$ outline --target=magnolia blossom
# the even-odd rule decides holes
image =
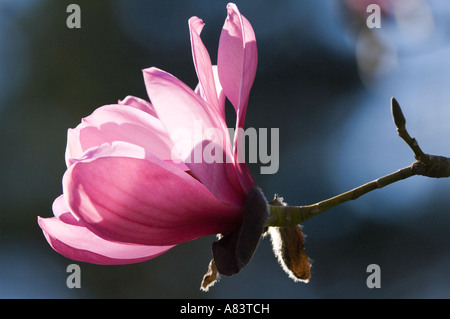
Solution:
[[[62,181],[64,193],[53,202],[53,218],[37,218],[48,243],[59,253],[74,260],[98,264],[127,264],[149,260],[167,251],[178,244],[204,236],[218,234],[223,237],[212,247],[219,272],[234,274],[246,263],[253,252],[263,229],[267,208],[264,198],[257,189],[246,164],[236,159],[242,137],[238,128],[243,128],[250,90],[256,73],[257,55],[255,36],[251,25],[234,4],[227,4],[228,14],[220,36],[217,66],[213,65],[200,36],[204,24],[200,18],[192,17],[189,21],[190,37],[194,64],[199,83],[194,91],[173,75],[154,67],[143,70],[145,84],[151,103],[140,98],[129,96],[118,103],[100,107],[87,117],[74,129],[69,129],[65,159],[67,168]],[[179,144],[177,132],[181,128],[191,131],[200,120],[203,131],[213,128],[222,132],[222,141],[214,147],[214,157],[221,156],[223,161],[181,161],[173,156],[173,146]],[[236,112],[236,134],[232,143],[225,121],[225,97],[231,102]],[[198,134],[193,147],[203,149],[214,141],[204,139],[209,134]]]

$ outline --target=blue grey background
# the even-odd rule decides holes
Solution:
[[[100,266],[74,262],[59,255],[50,248],[37,224],[37,216],[51,217],[51,203],[61,192],[61,179],[65,169],[64,156],[67,129],[75,126],[98,107],[132,95],[147,99],[141,70],[152,65],[167,70],[194,88],[197,81],[192,61],[187,20],[195,14],[207,23],[201,36],[215,62],[219,36],[226,14],[226,1],[130,1],[0,0],[0,298],[450,298],[450,180],[413,177],[326,212],[304,223],[307,251],[313,262],[311,282],[307,284],[293,282],[281,269],[273,255],[269,239],[262,240],[251,263],[235,276],[222,278],[208,293],[200,292],[199,286],[210,259],[213,236],[182,244],[153,260],[138,264],[121,266]],[[258,69],[247,112],[246,127],[280,129],[280,169],[275,175],[259,175],[259,164],[249,165],[255,180],[269,199],[277,192],[291,205],[306,205],[325,199],[406,166],[413,161],[413,154],[397,135],[390,114],[390,97],[395,96],[403,107],[409,129],[426,152],[450,156],[450,64],[449,27],[450,5],[443,1],[402,1],[406,6],[389,8],[382,12],[382,28],[369,30],[365,24],[368,13],[352,11],[346,0],[236,1],[241,12],[249,19],[256,33],[259,56]],[[81,266],[81,289],[68,289],[66,267],[73,262]],[[68,29],[66,8],[71,2],[81,6],[81,29]],[[368,289],[366,266],[374,263],[381,267],[381,289]]]

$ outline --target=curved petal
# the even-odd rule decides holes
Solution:
[[[220,82],[218,75],[217,65],[213,65],[212,68],[215,82],[216,90],[218,96],[219,104],[219,109],[223,110],[224,113],[225,111],[225,98],[226,98],[221,85]],[[206,97],[201,85],[201,83],[198,83],[198,84],[194,90],[194,92],[204,99],[206,102]],[[225,115],[222,116],[225,118]]]
[[[104,143],[111,143],[114,141],[122,141],[134,144],[142,147],[150,151],[157,156],[164,160],[171,160],[172,143],[170,138],[162,124],[157,118],[135,106],[139,103],[136,99],[131,100],[128,98],[127,102],[133,104],[133,108],[125,105],[109,105],[103,106],[94,111],[91,115],[83,119],[81,123],[74,129],[69,129],[66,153],[66,162],[67,166],[71,165],[74,159],[81,157],[88,148],[96,147]],[[140,107],[145,107],[141,103]]]
[[[254,81],[257,65],[257,51],[255,35],[253,29],[248,21],[239,11],[235,4],[231,3],[227,5],[228,15],[222,30],[219,43],[218,58],[218,69],[220,81],[226,95],[235,108],[238,116],[238,121],[242,121],[239,127],[243,127],[243,120],[245,119],[245,113],[250,91]]]
[[[223,124],[225,124],[225,104],[219,104],[218,94],[216,88],[215,78],[209,54],[200,37],[200,34],[204,26],[203,21],[197,17],[191,17],[188,22],[190,31],[191,46],[194,64],[199,81],[199,84],[204,100],[212,106],[217,114],[218,118],[222,119]],[[224,128],[226,130],[226,124]]]
[[[157,257],[175,246],[151,246],[114,242],[106,240],[94,234],[85,227],[72,216],[64,200],[62,194],[54,201],[53,210],[55,217],[51,218],[44,218],[38,217],[38,223],[42,230],[48,242],[57,252],[70,259],[94,264],[109,265],[130,264],[145,261]]]
[[[203,185],[190,175],[148,153],[142,154],[143,159],[132,157],[126,157],[130,150],[138,147],[124,143],[116,142],[112,146],[105,144],[98,149],[87,153],[85,158],[70,166],[63,177],[63,192],[71,211],[90,230],[103,238],[145,245],[174,245],[203,236],[231,231],[239,226],[243,208],[219,202]],[[131,150],[135,155],[140,152]]]
[[[156,68],[144,69],[144,77],[148,93],[158,115],[176,147],[184,147],[184,162],[192,172],[219,200],[241,206],[245,200],[245,195],[238,180],[234,163],[230,151],[228,130],[224,131],[217,116],[210,110],[210,106],[196,93],[173,75]],[[208,157],[212,152],[208,154],[208,150],[214,148],[214,156],[211,161]],[[210,137],[212,131],[215,138]]]
[[[257,51],[255,35],[253,30],[247,19],[241,15],[236,5],[231,3],[227,5],[228,15],[222,30],[219,43],[218,60],[218,72],[221,84],[226,96],[231,102],[236,110],[237,116],[236,128],[233,153],[237,168],[239,179],[243,189],[247,192],[255,185],[247,166],[242,159],[242,128],[244,127],[245,117],[250,91],[254,81],[257,65]]]
[[[53,213],[56,218],[60,219],[61,218],[59,217],[68,212],[70,212],[66,203],[63,195],[61,195],[55,199],[52,205],[52,209]]]
[[[137,97],[132,96],[128,96],[123,99],[124,100],[119,100],[118,103],[122,105],[131,106],[138,109],[150,114],[151,115],[155,117],[157,117],[156,112],[151,104],[147,101]]]

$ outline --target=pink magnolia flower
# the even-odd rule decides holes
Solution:
[[[212,65],[209,55],[200,37],[204,24],[198,17],[192,17],[189,22],[193,59],[199,82],[195,92],[174,76],[154,67],[143,70],[145,84],[151,103],[136,97],[128,97],[116,104],[102,106],[87,117],[74,129],[69,129],[66,153],[67,170],[63,177],[63,194],[54,201],[52,218],[37,218],[48,242],[56,251],[70,259],[97,264],[127,264],[149,260],[167,251],[178,244],[204,236],[218,234],[224,235],[213,247],[214,257],[219,259],[218,271],[231,274],[237,272],[251,257],[262,231],[267,213],[267,204],[257,189],[245,163],[237,160],[238,149],[241,145],[241,130],[236,130],[234,144],[230,139],[225,120],[225,97],[230,100],[237,113],[236,128],[243,128],[250,90],[256,73],[257,55],[255,36],[251,25],[234,4],[227,4],[228,15],[220,36],[217,67]],[[192,132],[194,123],[202,122],[202,131],[213,128],[223,133],[223,139],[214,149],[221,152],[224,160],[212,163],[189,161],[181,162],[174,160],[172,152],[178,138],[174,132],[180,127]],[[194,137],[195,147],[204,148],[208,141],[202,136]],[[255,230],[255,235],[249,237],[248,227]]]

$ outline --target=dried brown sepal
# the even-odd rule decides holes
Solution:
[[[304,237],[300,225],[296,225],[289,227],[269,227],[268,232],[271,238],[274,253],[285,272],[295,281],[308,282],[311,276],[311,264],[309,258],[306,253],[304,242]],[[274,200],[269,204],[275,206],[286,206],[282,198],[275,195]]]
[[[209,264],[207,273],[204,276],[201,285],[201,290],[207,292],[211,286],[212,287],[220,278],[220,276],[218,272],[215,264],[214,259],[212,259]]]
[[[273,249],[274,253],[285,272],[295,281],[308,282],[311,276],[311,264],[308,256],[307,256],[304,244],[304,237],[301,229],[299,225],[289,227],[269,227],[268,231],[271,237]]]

